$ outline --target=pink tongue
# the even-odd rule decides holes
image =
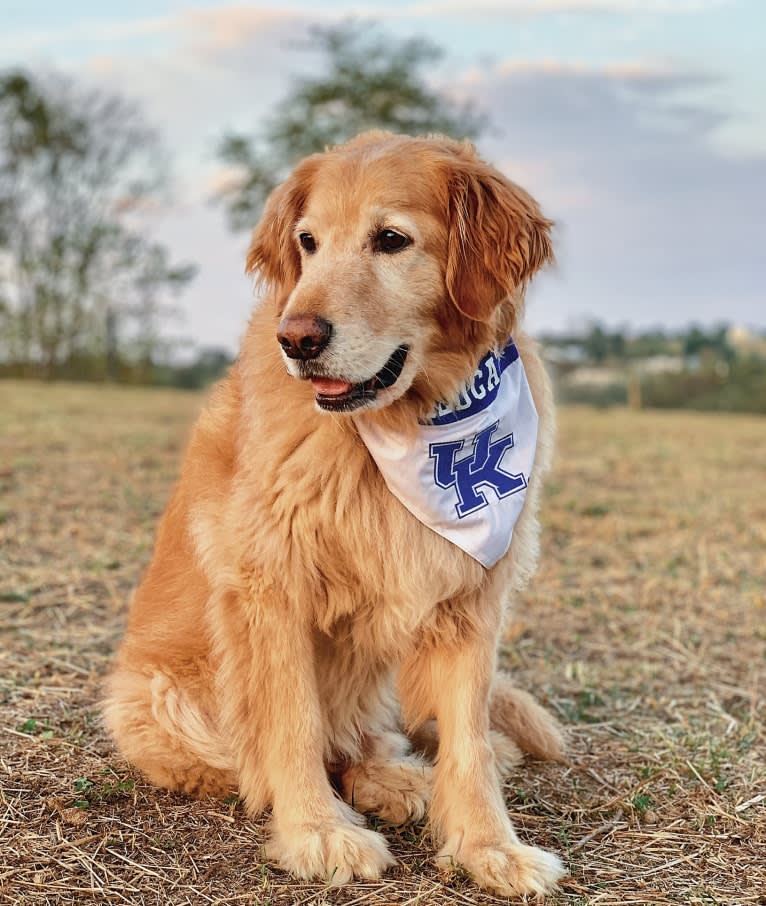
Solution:
[[[352,384],[348,382],[339,380],[335,380],[327,378],[312,378],[311,382],[317,393],[326,396],[339,396],[344,394],[351,390]]]

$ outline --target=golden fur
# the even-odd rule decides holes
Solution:
[[[519,842],[503,804],[498,771],[514,765],[520,748],[542,758],[559,758],[562,740],[553,718],[495,671],[496,650],[507,605],[535,568],[538,549],[537,498],[552,448],[553,414],[549,387],[535,347],[519,328],[526,282],[552,255],[548,222],[528,195],[478,158],[467,143],[370,133],[306,161],[270,197],[248,253],[248,267],[267,285],[267,298],[253,313],[237,364],[216,388],[195,427],[175,491],[160,524],[153,559],[136,594],[106,702],[106,719],[123,754],[156,784],[199,795],[240,791],[251,814],[273,809],[269,856],[298,877],[345,882],[354,877],[376,877],[393,862],[382,836],[364,827],[360,812],[373,812],[394,823],[420,819],[427,812],[444,864],[460,863],[482,885],[505,895],[543,894],[563,872],[557,857]],[[454,397],[486,350],[514,335],[540,416],[539,447],[526,501],[507,556],[489,570],[414,518],[388,491],[355,427],[357,419],[374,419],[393,430],[409,430],[440,401]],[[403,340],[411,347],[399,380],[365,408],[343,415],[321,412],[298,364],[284,359],[275,338],[279,321],[296,314],[322,317],[336,325],[323,373],[361,382],[379,369]],[[413,245],[396,255],[375,254],[368,237],[383,224],[408,233]],[[317,253],[302,252],[296,237],[303,230],[318,238]],[[435,766],[425,757],[439,745]],[[422,753],[414,755],[406,731]]]

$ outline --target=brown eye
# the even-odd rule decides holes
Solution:
[[[298,237],[299,242],[302,248],[309,254],[311,254],[315,252],[317,248],[315,239],[309,232],[301,232]]]
[[[377,233],[374,239],[374,244],[375,250],[384,253],[393,253],[401,250],[411,244],[411,240],[406,236],[392,229],[384,229]]]

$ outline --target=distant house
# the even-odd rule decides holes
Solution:
[[[645,376],[674,373],[679,373],[683,371],[686,365],[682,356],[668,355],[656,355],[635,361],[634,368],[640,375]]]
[[[626,371],[622,368],[588,366],[579,368],[568,375],[567,382],[571,387],[604,387],[617,384],[626,384]]]
[[[744,326],[731,326],[726,333],[726,343],[739,355],[748,356],[753,355],[766,359],[766,337]]]
[[[561,346],[547,345],[543,346],[543,354],[546,361],[553,366],[566,368],[581,365],[587,361],[587,354],[581,345],[577,344],[559,345]]]

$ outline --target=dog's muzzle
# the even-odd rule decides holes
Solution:
[[[316,392],[316,401],[318,406],[326,411],[347,412],[361,407],[375,399],[378,393],[394,385],[402,373],[410,347],[402,344],[394,352],[383,367],[365,382],[353,383],[342,379],[308,375]]]

